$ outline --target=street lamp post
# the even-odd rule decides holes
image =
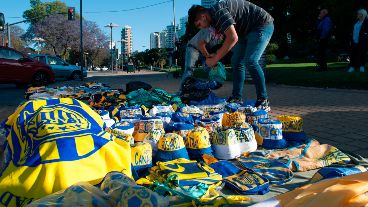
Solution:
[[[111,31],[110,36],[110,45],[111,61],[111,70],[113,73],[113,50],[112,50],[113,48],[112,43],[113,45],[112,40],[112,31],[113,27],[118,27],[119,25],[112,23],[109,24],[104,27],[109,27],[110,29],[110,33]]]
[[[87,56],[90,54],[88,52],[84,52],[85,55],[84,64],[83,64],[88,71],[88,65]]]

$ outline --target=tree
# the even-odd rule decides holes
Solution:
[[[9,27],[10,29],[10,35],[12,47],[19,51],[27,53],[29,52],[27,45],[23,38],[23,36],[25,32],[22,28],[16,25],[13,25]],[[6,44],[8,40],[3,36],[5,38],[0,38],[0,45],[4,45]]]
[[[83,34],[84,51],[88,53],[93,65],[101,65],[104,58],[105,60],[109,55],[109,39],[102,31],[95,22],[89,21],[84,21]]]
[[[28,51],[29,53],[29,49],[27,49],[26,43],[23,38],[22,36],[24,35],[25,31],[20,27],[16,25],[12,25],[10,28],[11,35],[10,33],[12,44],[12,48],[13,46],[16,50],[27,53]]]
[[[31,9],[26,10],[23,14],[23,18],[27,20],[31,25],[35,24],[40,21],[41,21],[47,17],[50,16],[57,14],[61,14],[66,17],[67,17],[67,11],[68,7],[67,6],[64,2],[58,1],[46,2],[42,2],[39,0],[30,0]]]
[[[65,19],[63,15],[58,14],[56,15],[50,16],[38,22],[33,25],[33,31],[34,35],[38,37],[43,38],[45,42],[45,46],[51,49],[55,55],[59,55],[65,58],[66,57],[68,48],[73,48],[78,44],[79,34],[79,24],[75,21],[69,21]]]

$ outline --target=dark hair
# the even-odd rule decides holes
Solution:
[[[188,11],[188,23],[190,24],[194,24],[195,21],[198,14],[202,14],[207,12],[207,9],[205,7],[198,5],[193,5]]]

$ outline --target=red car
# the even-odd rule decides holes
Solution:
[[[14,49],[0,46],[0,83],[14,83],[18,86],[24,86],[30,84],[34,86],[43,86],[55,81],[54,74],[50,67],[43,63],[37,61],[29,57]]]

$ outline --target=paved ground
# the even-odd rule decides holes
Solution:
[[[350,90],[295,87],[276,85],[268,85],[268,91],[270,98],[272,108],[271,115],[301,115],[304,119],[304,129],[309,136],[318,140],[322,143],[328,143],[340,148],[351,151],[362,155],[368,158],[368,91]],[[95,72],[89,73],[89,77],[84,81],[97,81],[105,83],[116,88],[125,88],[125,84],[132,80],[138,80],[147,82],[155,87],[159,87],[171,92],[177,92],[179,79],[175,79],[165,73],[161,73],[148,71],[142,71],[138,73],[129,73],[121,72],[117,73],[105,72]],[[0,85],[0,120],[4,119],[14,111],[17,106],[23,99],[24,90],[18,89],[12,85]],[[231,94],[232,82],[227,82],[223,87],[216,92],[217,96],[227,97]],[[244,94],[249,99],[255,99],[254,86],[246,84]],[[64,81],[51,85],[53,86],[72,85],[70,86],[80,85],[81,81]]]

